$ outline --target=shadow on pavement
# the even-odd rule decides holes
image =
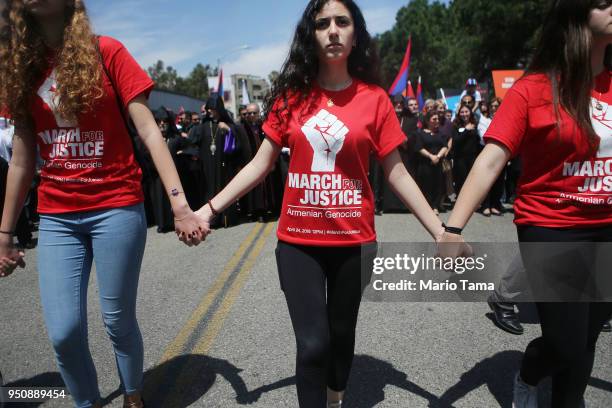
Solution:
[[[47,372],[45,373],[34,376],[35,377],[20,379],[3,385],[3,387],[18,388],[43,387],[63,388],[65,385],[61,376],[58,372]],[[4,405],[7,408],[11,407],[22,408],[32,408],[41,406],[44,402],[38,402],[34,403],[8,403]],[[67,396],[67,400],[70,400],[70,396]]]
[[[349,408],[353,407],[366,408],[372,408],[384,400],[384,389],[388,384],[402,389],[416,395],[420,396],[429,402],[431,407],[449,407],[449,405],[440,404],[438,397],[408,380],[406,374],[394,368],[392,364],[366,355],[356,355],[354,359],[348,386],[348,392],[346,398],[343,402],[343,407]],[[264,393],[295,385],[296,381],[295,377],[289,377],[274,383],[262,386],[251,391],[249,400],[256,400]]]
[[[518,351],[505,351],[496,354],[479,362],[468,371],[461,375],[459,382],[449,388],[439,399],[446,404],[451,404],[459,400],[474,390],[485,384],[500,406],[505,407],[511,406],[512,402],[512,396],[514,375],[519,369],[523,353]]]
[[[353,364],[348,386],[348,391],[346,401],[346,407],[371,408],[384,401],[385,397],[384,388],[389,385],[399,388],[417,396],[421,397],[429,402],[429,406],[439,408],[453,406],[445,403],[436,396],[418,385],[408,380],[407,374],[395,368],[391,363],[366,355],[356,355]]]
[[[175,408],[181,408],[189,406],[203,397],[211,388],[219,375],[231,384],[236,394],[236,401],[240,404],[246,404],[250,395],[244,382],[239,374],[242,370],[226,361],[202,355],[189,354],[176,357],[145,372],[143,397],[148,407],[153,408],[165,406],[171,406]],[[121,397],[121,390],[117,389],[103,400],[106,406],[116,398]]]
[[[612,382],[596,378],[591,377],[589,380],[588,385],[592,387],[596,388],[612,393]]]
[[[460,381],[451,387],[439,399],[444,404],[451,404],[459,400],[474,390],[485,385],[501,407],[512,406],[512,399],[514,376],[520,369],[523,353],[518,351],[505,351],[496,354],[479,362],[461,376]],[[548,376],[538,386],[538,392],[539,406],[550,407],[551,401],[551,380]],[[591,376],[588,385],[605,391],[612,392],[612,383]]]
[[[459,381],[438,397],[407,379],[407,374],[397,369],[391,363],[366,355],[356,355],[348,385],[348,393],[343,407],[372,408],[385,400],[385,386],[391,385],[420,397],[429,402],[429,407],[438,408],[447,408],[481,386],[485,385],[501,407],[511,406],[512,400],[512,390],[514,374],[518,371],[523,354],[518,351],[503,351],[479,362],[461,376]],[[254,403],[265,393],[292,386],[296,383],[295,377],[289,377],[257,388],[249,391],[240,374],[242,370],[227,361],[200,355],[184,355],[168,361],[147,371],[144,376],[145,388],[143,394],[149,408],[163,407],[164,403],[173,399],[172,408],[183,408],[191,405],[202,398],[211,388],[219,375],[230,383],[235,393],[236,403],[240,405],[246,405]],[[7,383],[4,387],[66,387],[59,373],[47,372],[36,376]],[[550,406],[550,379],[546,379],[539,385],[541,406]],[[612,382],[592,377],[589,381],[590,386],[612,393]],[[121,390],[117,389],[104,399],[104,405],[110,404],[114,399],[121,397]],[[40,407],[42,403],[8,404],[5,407]]]

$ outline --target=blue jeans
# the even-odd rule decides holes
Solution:
[[[133,206],[100,211],[47,215],[40,216],[38,262],[40,291],[44,317],[50,339],[54,348],[59,369],[66,385],[75,401],[77,407],[89,407],[100,398],[96,372],[88,345],[87,312],[87,292],[92,263],[95,261],[102,313],[105,326],[114,348],[117,365],[123,390],[129,395],[142,388],[143,356],[143,343],[136,317],[137,288],[146,239],[147,226],[143,204]]]

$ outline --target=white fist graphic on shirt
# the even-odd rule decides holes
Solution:
[[[79,126],[75,123],[72,123],[62,118],[57,111],[57,107],[59,104],[59,97],[56,92],[57,86],[55,76],[56,76],[54,69],[47,79],[46,79],[39,89],[37,93],[43,101],[49,108],[52,112],[55,118],[57,126],[65,128],[70,127],[75,127]]]
[[[324,109],[308,120],[301,130],[302,130],[314,151],[311,171],[316,172],[333,172],[335,169],[335,163],[337,154],[342,148],[347,134],[349,130],[338,118]]]
[[[592,116],[592,123],[594,131],[600,138],[600,144],[596,158],[607,158],[612,157],[612,106],[602,101],[597,101],[594,97],[593,99],[591,108]],[[601,110],[593,109],[593,106],[597,106],[598,102],[602,108]]]

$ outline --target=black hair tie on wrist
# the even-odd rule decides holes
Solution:
[[[452,227],[447,226],[445,223],[442,223],[442,227],[444,228],[445,232],[452,234],[459,235],[461,235],[463,230],[462,228]]]
[[[13,236],[16,233],[13,231],[6,231],[0,230],[0,234],[4,234]]]

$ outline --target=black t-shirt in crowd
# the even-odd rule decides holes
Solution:
[[[439,153],[442,148],[447,147],[448,142],[450,138],[448,134],[439,132],[435,133],[429,133],[423,130],[420,130],[416,132],[415,148],[417,152],[423,149],[427,150],[430,153],[435,155]]]
[[[480,147],[480,140],[477,128],[469,130],[463,127],[458,127],[460,128],[453,127],[453,158],[460,158],[472,156],[476,156],[478,154]]]

